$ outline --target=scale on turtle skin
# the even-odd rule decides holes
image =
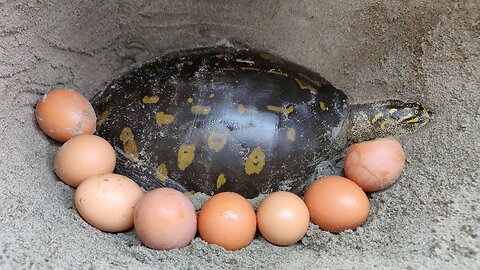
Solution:
[[[358,105],[349,105],[345,93],[337,89],[315,72],[271,54],[254,50],[218,47],[214,48],[203,48],[170,53],[131,71],[108,85],[106,89],[94,98],[93,104],[98,116],[97,133],[111,143],[117,151],[117,172],[130,177],[147,190],[163,186],[172,187],[184,192],[190,191],[211,194],[224,191],[237,192],[248,198],[278,190],[287,190],[300,194],[313,179],[318,164],[332,161],[345,149],[348,140],[362,140],[399,132],[410,132],[427,123],[432,114],[418,103],[406,103],[394,100]]]

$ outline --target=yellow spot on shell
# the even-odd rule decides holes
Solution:
[[[268,110],[279,113],[283,113],[287,118],[294,110],[294,107],[292,106],[290,106],[285,109],[282,108],[277,106],[269,105],[267,107]]]
[[[263,168],[265,164],[265,155],[263,151],[260,147],[256,147],[247,158],[245,164],[245,172],[249,175],[256,173],[254,174],[259,174]]]
[[[158,96],[154,96],[148,97],[149,96],[145,96],[142,98],[142,102],[145,104],[153,104],[158,102],[160,98]]]
[[[156,116],[156,120],[157,124],[162,125],[167,125],[173,122],[175,118],[174,115],[168,114],[163,113],[165,112],[157,112]]]
[[[393,108],[391,108],[389,111],[390,114],[394,113],[399,109]]]
[[[268,110],[279,113],[282,113],[283,109],[281,107],[270,105],[268,105],[267,108]]]
[[[383,117],[383,113],[381,112],[378,113],[372,118],[371,123],[374,124],[382,117]]]
[[[224,174],[220,174],[217,179],[216,184],[216,186],[217,190],[221,188],[226,182],[227,180]]]
[[[294,111],[294,107],[292,106],[287,107],[284,111],[283,109],[283,113],[287,118],[288,116],[288,115]]]
[[[321,110],[326,111],[324,110],[328,110],[328,108],[324,102],[322,100],[319,104]]]
[[[245,112],[245,108],[244,105],[240,104],[239,103],[238,109],[237,109],[239,113],[243,114]]]
[[[111,96],[111,94],[107,96],[102,98],[102,99],[99,100],[99,103],[103,104],[108,102],[110,100]]]
[[[209,106],[203,106],[195,105],[191,107],[191,112],[195,114],[199,114],[206,115],[210,113],[211,109],[211,107]]]
[[[120,135],[120,139],[122,143],[124,152],[126,157],[130,160],[134,160],[138,159],[140,155],[137,148],[137,144],[136,144],[132,130],[128,127],[124,127],[126,128],[123,128]]]
[[[209,134],[208,139],[208,145],[210,149],[216,151],[214,152],[219,152],[225,145],[227,141],[227,134],[225,133],[221,133],[214,131],[213,131]]]
[[[307,84],[306,84],[300,80],[296,78],[295,80],[299,86],[301,90],[309,90],[312,94],[316,94],[317,92],[317,90],[313,87]]]
[[[191,164],[194,158],[195,152],[195,145],[193,144],[183,144],[179,146],[178,155],[178,168],[183,171],[184,170]]]
[[[191,97],[187,99],[187,101],[188,103],[192,103],[193,101],[193,97],[192,99]]]
[[[273,62],[281,63],[282,61],[278,58],[277,57],[272,55],[268,53],[260,53],[260,57],[266,60]]]
[[[260,53],[260,57],[266,60],[272,60],[272,56],[270,54],[266,53]]]
[[[157,169],[157,179],[161,181],[165,181],[167,178],[168,174],[168,170],[165,164],[163,163],[159,165]]]
[[[278,75],[286,77],[289,77],[289,75],[280,71],[278,71],[274,69],[271,69],[266,72],[268,73]]]
[[[302,73],[298,73],[298,75],[302,77],[315,85],[319,87],[321,86],[321,83],[320,82],[313,79],[312,79],[306,75]]]
[[[214,94],[213,93],[209,95],[209,98],[212,98],[216,95]]]
[[[242,114],[246,112],[249,113],[258,113],[258,111],[254,108],[244,108],[246,107],[242,104],[239,104],[237,110],[238,112]]]
[[[106,120],[110,114],[111,113],[107,110],[103,112],[98,116],[97,121],[97,130],[100,129],[103,124]]]
[[[289,140],[294,141],[295,141],[296,135],[296,130],[292,128],[289,128],[287,131],[287,136]]]

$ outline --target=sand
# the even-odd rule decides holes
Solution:
[[[254,269],[369,269],[373,268],[442,269],[480,269],[480,191],[479,186],[480,168],[480,4],[476,0],[456,1],[397,1],[381,0],[359,1],[261,1],[149,1],[56,1],[0,1],[0,142],[0,268],[5,269]],[[36,126],[33,109],[41,95],[52,88],[69,87],[79,90],[90,98],[110,81],[135,66],[168,50],[213,45],[224,39],[271,51],[317,71],[357,102],[395,98],[422,102],[436,113],[431,125],[414,134],[397,136],[405,148],[407,159],[404,174],[393,187],[370,195],[372,209],[367,223],[357,230],[334,235],[311,225],[303,241],[289,247],[275,247],[259,237],[245,249],[231,253],[197,238],[186,248],[170,251],[154,251],[143,246],[133,231],[115,234],[103,233],[84,222],[75,211],[72,200],[74,190],[57,179],[52,168],[52,161],[59,144],[48,139]],[[192,198],[198,205],[206,197],[197,195]]]

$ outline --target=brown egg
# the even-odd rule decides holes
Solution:
[[[322,229],[332,232],[341,232],[348,229],[354,229],[363,224],[367,219],[370,209],[370,205],[367,197],[364,191],[356,184],[352,181],[346,178],[338,176],[326,176],[315,181],[309,186],[305,194],[305,202],[309,210],[312,222],[316,224]]]
[[[205,202],[199,213],[198,220],[198,227],[201,238],[205,241],[211,244],[215,244],[229,250],[237,250],[247,246],[252,242],[256,231],[256,216],[252,205],[243,197],[237,193],[229,192],[223,192],[215,195]]]
[[[402,147],[398,141],[392,137],[379,139],[355,144],[349,147],[344,158],[344,170],[346,177],[355,182],[366,191],[372,192],[384,189],[394,184],[401,174],[405,165],[405,155]]]
[[[194,239],[197,229],[197,218],[195,209],[193,205],[185,195],[175,189],[167,188],[157,188],[147,193],[137,204],[134,215],[134,224],[136,232],[138,236],[144,245],[153,249],[168,250],[187,246]]]
[[[47,92],[37,104],[35,113],[38,124],[42,131],[54,140],[64,142],[75,136],[83,134],[93,134],[96,127],[96,117],[95,112],[91,104],[82,94],[70,89],[58,89]]]
[[[300,240],[305,234],[308,228],[310,220],[308,208],[307,207],[302,199],[293,193],[282,191],[269,194],[260,204],[257,211],[257,218],[258,228],[263,237],[268,241],[277,245],[285,246],[293,244]]]
[[[135,205],[143,194],[141,188],[132,180],[124,176],[116,174],[105,174],[88,178],[79,185],[75,193],[74,200],[75,206],[78,212],[86,222],[99,229],[108,232],[119,232],[127,230],[133,227],[133,215]]]
[[[54,163],[55,172],[60,179],[67,184],[73,187],[77,187],[83,180],[92,176],[113,172],[116,162],[116,155],[114,149],[107,141],[100,137],[95,135],[80,135],[71,139],[62,145],[55,156]]]

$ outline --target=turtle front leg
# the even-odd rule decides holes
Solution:
[[[301,196],[303,196],[308,186],[316,180],[324,176],[335,175],[343,175],[343,155],[339,154],[330,159],[326,160],[320,161],[315,168],[313,173],[311,175],[307,175],[305,181],[299,181],[292,187],[290,191],[295,193]]]
[[[314,174],[312,176],[313,178],[312,182],[315,180],[324,176],[335,175],[343,175],[343,155],[338,155],[329,160],[326,160],[321,162],[316,166]]]

